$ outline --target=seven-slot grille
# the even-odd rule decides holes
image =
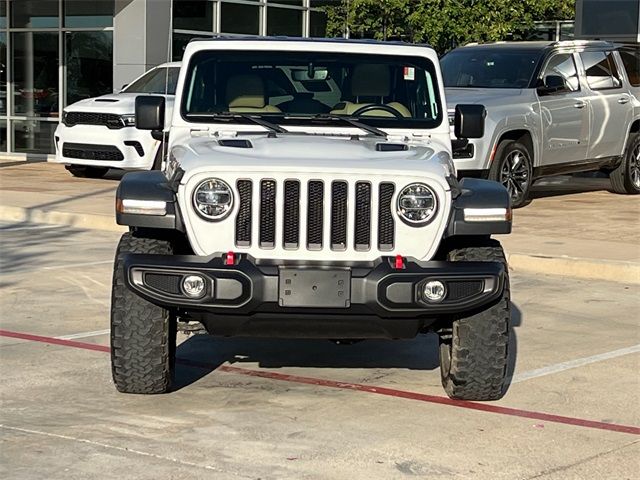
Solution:
[[[254,241],[260,249],[279,247],[292,250],[299,249],[344,251],[350,249],[366,252],[372,248],[382,251],[393,251],[395,236],[395,224],[392,212],[392,199],[395,189],[394,184],[387,182],[376,184],[366,181],[347,182],[340,179],[327,184],[320,180],[301,181],[290,179],[283,181],[264,179],[256,181],[241,179],[236,182],[239,204],[235,228],[235,242],[238,247],[250,247]],[[252,225],[259,228],[255,239]],[[372,235],[372,224],[376,226],[376,236]],[[373,195],[378,195],[378,202],[374,201]],[[253,215],[259,215],[256,223]],[[281,236],[275,231],[281,228]],[[283,245],[275,245],[280,239]],[[374,223],[372,215],[377,216]],[[281,203],[276,202],[281,197]]]

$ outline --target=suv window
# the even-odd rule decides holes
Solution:
[[[180,69],[177,67],[162,67],[151,70],[137,80],[126,87],[123,91],[129,93],[139,93],[162,94],[166,92],[171,95],[175,95],[177,81]]]
[[[464,47],[447,53],[441,60],[444,83],[445,87],[503,88],[514,89],[527,88],[533,75],[539,56],[539,52],[519,51],[508,51],[493,49],[466,49]]]
[[[614,62],[613,52],[609,51],[605,52],[601,51],[588,51],[579,53],[581,58],[586,72],[588,86],[593,90],[598,90],[615,88],[619,88],[622,84]]]
[[[636,87],[640,86],[640,49],[633,49],[635,50],[628,49],[624,49],[619,51],[622,61],[631,85]]]
[[[564,80],[565,90],[573,92],[580,89],[577,71],[573,55],[569,53],[554,55],[549,61],[544,71],[543,77],[543,81],[549,76],[560,76]]]

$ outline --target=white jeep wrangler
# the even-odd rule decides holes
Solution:
[[[478,179],[456,180],[442,81],[436,53],[430,47],[365,41],[223,38],[191,42],[186,49],[178,81],[166,163],[163,171],[135,172],[124,175],[116,195],[117,222],[130,227],[117,248],[113,283],[111,325],[113,379],[118,390],[130,393],[162,393],[170,390],[174,371],[177,327],[183,322],[198,321],[213,335],[324,338],[328,339],[411,338],[430,331],[439,334],[442,382],[449,397],[488,401],[502,396],[506,374],[510,311],[508,271],[502,247],[490,235],[511,232],[510,196],[501,184]],[[142,96],[136,99],[136,127],[160,131],[164,126],[164,97]],[[477,138],[483,134],[484,106],[458,105],[455,130],[460,138]]]

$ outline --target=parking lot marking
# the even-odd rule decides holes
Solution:
[[[514,375],[511,381],[512,384],[556,373],[609,359],[640,352],[640,343],[633,346],[582,358],[572,360],[521,373]]]
[[[80,332],[75,334],[65,335],[55,337],[56,339],[69,340],[84,338],[103,335],[110,333],[110,329],[105,329],[103,330],[92,331],[84,332]]]
[[[437,404],[516,417],[526,418],[554,423],[611,431],[636,435],[640,435],[640,427],[634,426],[610,423],[533,411],[500,406],[487,403],[481,403],[451,399],[447,397],[394,389],[382,387],[293,375],[261,370],[254,370],[225,365],[217,367],[208,363],[179,358],[176,360],[184,365],[198,368],[213,369],[219,372],[223,372],[282,381],[318,386],[364,392]],[[78,341],[5,330],[0,330],[0,336],[103,352],[110,352],[110,346],[92,344]]]
[[[0,428],[13,431],[35,435],[45,436],[65,440],[86,444],[107,449],[115,450],[141,456],[150,457],[161,460],[172,462],[184,466],[195,467],[222,473],[232,473],[213,466],[205,464],[199,464],[182,460],[176,458],[164,456],[131,448],[118,446],[77,437],[17,427],[0,424]]]

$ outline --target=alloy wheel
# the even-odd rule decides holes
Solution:
[[[636,189],[640,189],[640,144],[636,145],[636,146],[631,154],[629,161],[629,175],[632,183]]]
[[[523,200],[529,188],[530,179],[529,162],[528,155],[524,152],[520,150],[514,150],[507,155],[502,164],[500,171],[499,182],[507,189],[514,204],[517,204]]]

